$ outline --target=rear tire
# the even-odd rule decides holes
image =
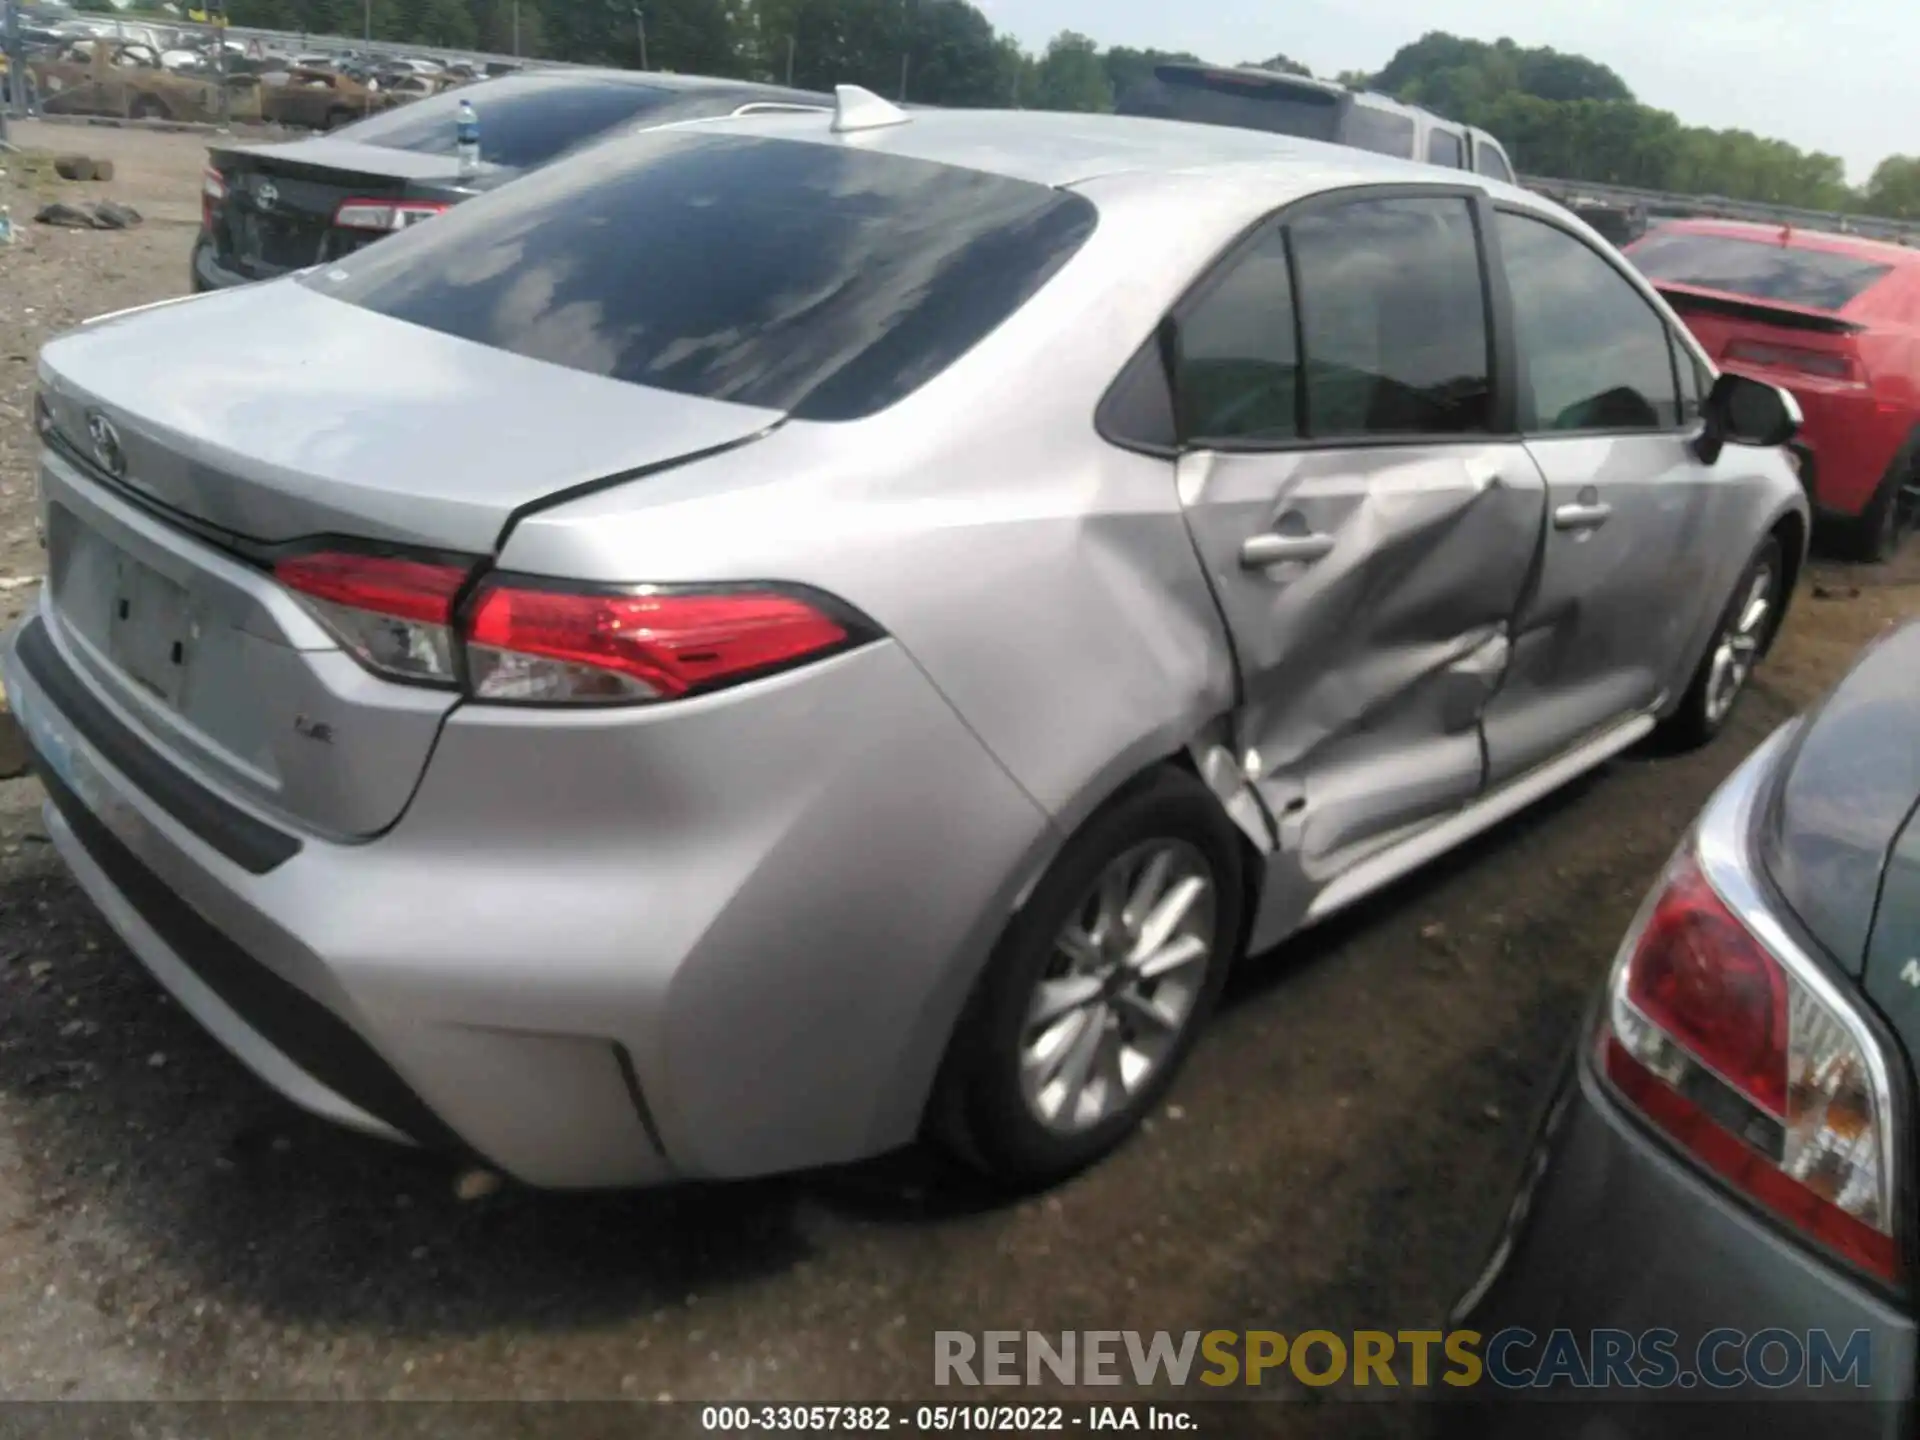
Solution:
[[[1869,563],[1878,563],[1891,559],[1898,551],[1920,515],[1916,515],[1916,500],[1920,498],[1920,437],[1915,437],[1897,456],[1868,506],[1853,523],[1850,549],[1854,558]]]
[[[1011,1189],[1037,1189],[1066,1178],[1116,1149],[1166,1092],[1215,1002],[1242,939],[1243,867],[1240,838],[1210,792],[1185,771],[1163,766],[1142,778],[1095,815],[1069,841],[1005,931],[951,1042],[930,1118],[934,1135],[956,1159]]]
[[[131,106],[130,117],[136,120],[165,120],[171,118],[168,109],[162,102],[151,96],[140,96]]]
[[[1674,751],[1694,749],[1707,744],[1723,730],[1760,659],[1771,645],[1786,601],[1784,551],[1778,535],[1769,535],[1745,567],[1679,708],[1654,732],[1658,747]]]

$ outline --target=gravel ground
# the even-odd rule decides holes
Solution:
[[[439,1160],[336,1132],[295,1112],[264,1089],[162,997],[63,874],[41,831],[34,781],[0,783],[0,1397],[649,1397],[850,1400],[927,1397],[935,1328],[1396,1328],[1434,1321],[1481,1261],[1548,1073],[1639,898],[1708,791],[1775,725],[1822,690],[1870,635],[1920,607],[1920,554],[1878,572],[1817,565],[1769,667],[1719,743],[1689,758],[1621,760],[1346,920],[1248,965],[1169,1105],[1122,1155],[1055,1194],[1012,1206],[971,1200],[918,1156],[778,1181],[624,1196],[456,1195],[455,1175]],[[28,415],[33,357],[43,339],[84,315],[175,294],[185,283],[200,152],[191,137],[94,131],[83,144],[121,164],[110,193],[145,210],[149,224],[126,235],[30,231],[0,257],[0,585],[35,575]],[[1325,1433],[1325,1407],[1299,1405],[1274,1418],[1301,1433]],[[20,127],[21,142],[74,148],[75,137]],[[0,614],[31,603],[31,584],[0,590]]]

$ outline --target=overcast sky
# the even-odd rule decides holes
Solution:
[[[975,0],[996,24],[1036,51],[1061,29],[1076,29],[1106,44],[1188,50],[1216,62],[1235,63],[1285,53],[1324,76],[1348,69],[1378,70],[1399,46],[1434,28],[1487,41],[1508,34],[1518,42],[1580,53],[1614,67],[1642,101],[1675,112],[1684,122],[1747,130],[1843,157],[1851,180],[1860,184],[1889,152],[1920,153],[1920,2],[1903,0],[1527,0],[1148,0]]]

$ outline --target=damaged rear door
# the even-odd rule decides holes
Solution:
[[[1176,315],[1174,370],[1182,436],[1181,491],[1190,527],[1233,639],[1243,688],[1234,733],[1244,769],[1282,831],[1263,929],[1291,929],[1322,885],[1367,853],[1472,801],[1485,783],[1480,719],[1507,666],[1508,626],[1534,567],[1545,515],[1541,474],[1512,432],[1473,197],[1457,188],[1398,187],[1326,198],[1294,209],[1246,243]]]

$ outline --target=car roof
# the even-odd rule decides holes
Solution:
[[[1287,196],[1350,185],[1395,183],[1468,184],[1517,195],[1524,193],[1463,171],[1447,170],[1351,147],[1248,129],[1155,118],[1062,112],[957,110],[914,110],[911,122],[841,134],[833,131],[827,117],[807,115],[752,115],[724,120],[728,133],[758,134],[787,140],[856,144],[859,148],[988,172],[1058,188],[1118,174],[1211,175],[1247,183],[1277,203]]]
[[[1648,232],[1648,238],[1660,233],[1687,233],[1782,245],[1786,248],[1812,250],[1849,255],[1891,265],[1920,265],[1920,250],[1866,237],[1785,225],[1700,218],[1665,220]]]

